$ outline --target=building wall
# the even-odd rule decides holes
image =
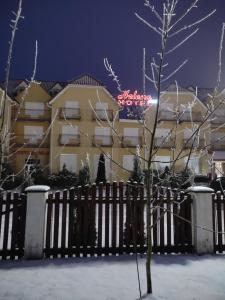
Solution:
[[[151,140],[150,132],[153,128],[155,113],[155,106],[150,107],[145,116],[147,130],[142,127],[141,122],[134,120],[119,120],[118,115],[119,105],[103,86],[69,84],[55,97],[50,96],[39,84],[33,83],[27,92],[22,91],[15,98],[20,104],[20,113],[16,123],[11,117],[12,135],[16,136],[14,141],[12,138],[10,149],[13,154],[11,159],[15,172],[19,172],[23,168],[27,157],[39,160],[46,173],[58,173],[62,167],[62,161],[67,161],[77,174],[88,154],[90,161],[92,181],[96,178],[99,154],[103,151],[106,155],[107,180],[122,180],[126,181],[129,177],[133,166],[133,158],[136,152],[136,146],[140,145],[140,153],[143,158],[141,167],[146,168],[146,161],[148,157],[148,150]],[[156,128],[174,131],[171,136],[173,140],[176,131],[176,139],[172,146],[159,145],[154,149],[155,159],[159,161],[153,168],[164,168],[169,161],[173,161],[179,154],[179,158],[175,164],[175,170],[179,171],[184,169],[186,159],[190,152],[190,147],[186,149],[183,148],[185,136],[200,120],[206,112],[206,107],[190,92],[172,92],[168,91],[161,95],[159,120]],[[196,147],[191,154],[192,162],[191,167],[199,166],[197,172],[206,174],[211,171],[208,162],[211,157],[212,148],[207,147],[209,155],[201,149],[209,145],[214,133],[219,134],[224,132],[223,127],[207,122],[201,128],[200,135],[201,147]],[[32,147],[26,144],[22,145],[26,126],[42,127],[44,133],[49,132],[42,143]],[[108,146],[94,146],[93,141],[99,143],[98,139],[93,140],[96,134],[97,127],[110,127],[110,142]],[[25,107],[28,102],[43,103],[44,110],[49,112],[36,117],[27,117]],[[110,120],[110,124],[105,120],[98,121],[94,118],[95,114],[93,111],[99,103],[106,103],[108,116],[116,117],[114,121]],[[177,111],[181,112],[192,106],[193,123],[188,118],[188,113],[184,114],[186,117],[178,122],[172,117]],[[70,109],[74,111],[79,111],[79,117],[72,117],[67,115]],[[68,142],[69,131],[74,132],[72,142]],[[73,106],[68,108],[68,103]],[[108,155],[112,160],[107,159]]]
[[[28,158],[33,159],[39,159],[46,173],[49,171],[49,161],[50,133],[49,128],[51,120],[50,110],[48,104],[50,97],[46,91],[42,88],[40,84],[33,82],[28,89],[22,90],[17,94],[16,99],[19,104],[12,107],[11,130],[11,144],[10,148],[11,156],[11,163],[16,174],[20,171],[22,176],[25,162]],[[41,105],[41,109],[35,109],[35,104]],[[43,137],[38,134],[42,127]],[[30,110],[27,104],[32,105]],[[27,133],[29,128],[31,134]]]
[[[168,92],[163,94],[160,100],[160,104],[159,115],[157,125],[157,129],[164,129],[165,133],[160,140],[159,135],[156,134],[154,144],[158,145],[154,148],[155,159],[154,160],[167,162],[169,159],[172,163],[168,164],[158,163],[154,164],[153,168],[162,168],[167,165],[174,168],[176,171],[180,171],[184,169],[187,160],[190,153],[190,149],[192,148],[191,154],[191,162],[189,164],[189,168],[195,168],[195,172],[200,173],[207,173],[211,170],[208,164],[208,158],[206,153],[202,149],[209,144],[210,125],[207,121],[201,128],[199,138],[199,144],[196,139],[196,147],[191,147],[193,141],[187,142],[187,141],[194,130],[200,123],[206,112],[206,109],[202,103],[190,92],[180,92],[178,97],[177,92]],[[145,117],[147,126],[151,131],[153,129],[156,111],[156,106],[148,110]],[[147,144],[150,144],[151,140],[151,134],[146,131]],[[186,109],[191,106],[191,115]],[[200,162],[196,163],[195,157]],[[158,140],[158,144],[155,141]]]

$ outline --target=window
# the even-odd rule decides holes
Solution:
[[[188,164],[188,168],[189,168],[196,174],[198,174],[200,170],[199,165],[199,157],[195,156],[191,156],[189,161]],[[185,166],[186,165],[188,158],[189,157],[185,157],[184,162],[185,162]]]
[[[140,144],[139,133],[139,129],[137,128],[124,128],[123,133],[123,138],[124,146],[138,146],[136,145]]]
[[[29,117],[36,119],[37,117],[37,119],[44,114],[44,103],[36,102],[25,102],[25,114],[31,116]]]
[[[128,170],[131,171],[133,170],[134,159],[134,155],[123,155],[123,167]]]
[[[96,105],[95,111],[98,118],[102,120],[107,120],[107,116],[110,120],[110,116],[108,116],[108,103],[97,102]]]
[[[154,159],[155,163],[154,163],[156,170],[160,171],[160,172],[164,170],[166,166],[170,167],[170,156],[155,156]]]
[[[111,131],[109,127],[95,127],[95,142],[99,141],[97,140],[101,141],[101,144],[106,145],[111,145],[112,143]]]
[[[78,137],[78,126],[67,125],[63,125],[62,128],[61,142],[61,144],[67,144],[69,143],[71,139]]]
[[[64,113],[66,118],[79,118],[80,116],[80,105],[78,101],[74,101],[70,100],[71,101],[67,101],[65,102],[65,106]]]
[[[160,116],[162,119],[169,120],[174,117],[174,105],[175,104],[171,103],[163,102],[165,103],[161,103],[160,108]]]
[[[199,145],[199,136],[196,136],[196,134],[193,135],[193,131],[189,129],[185,129],[184,132],[184,146],[185,148],[196,147]],[[193,141],[194,139],[194,143],[193,145]],[[188,144],[187,142],[188,140]]]
[[[43,127],[41,126],[24,126],[24,136],[25,142],[26,142],[37,145],[42,141],[43,137]]]
[[[164,148],[168,145],[172,146],[171,139],[170,131],[172,130],[165,128],[157,128],[156,131],[155,135],[155,139],[154,142],[156,147],[160,147]]]
[[[60,170],[62,170],[64,165],[66,166],[67,170],[74,173],[77,172],[77,154],[60,154]]]
[[[36,159],[30,158],[32,159],[25,159],[25,167],[24,171],[25,175],[32,172],[37,165],[40,165],[40,159]]]

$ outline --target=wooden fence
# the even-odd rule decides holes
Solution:
[[[46,217],[44,253],[46,257],[58,257],[73,256],[82,257],[98,255],[117,255],[125,253],[131,254],[135,252],[146,253],[146,195],[143,185],[132,186],[114,182],[111,186],[110,184],[80,188],[75,188],[58,192],[50,193],[46,203]],[[153,191],[152,205],[151,209],[152,217],[152,249],[154,253],[189,253],[193,251],[191,222],[192,201],[190,196],[183,193],[161,188]],[[14,259],[23,257],[26,214],[26,195],[15,193],[3,192],[0,196],[0,259]],[[214,237],[215,252],[222,253],[225,249],[225,197],[219,193],[215,193],[212,198],[213,203]]]
[[[213,218],[214,222],[213,226],[214,234],[214,248],[215,252],[217,252],[222,253],[225,249],[225,201],[225,197],[221,192],[217,192],[217,193],[213,195]]]
[[[108,184],[104,187],[101,184],[97,189],[95,185],[89,187],[66,190],[62,193],[58,192],[49,195],[47,202],[46,227],[46,236],[45,253],[46,257],[84,256],[91,255],[112,255],[137,252],[143,254],[146,250],[146,199],[143,185],[135,186],[124,185],[122,182],[118,184],[116,182],[112,185]],[[186,195],[173,193],[169,190],[162,190],[154,193],[152,212],[152,240],[154,253],[186,253],[192,251],[192,232],[190,223],[184,222],[180,217],[191,221],[191,197]]]
[[[26,209],[26,197],[24,194],[20,195],[17,193],[1,193],[0,196],[0,259],[9,259],[22,258],[24,253],[24,241],[25,231]]]

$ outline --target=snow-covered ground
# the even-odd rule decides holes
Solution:
[[[36,261],[0,261],[0,299],[17,300],[109,300],[135,300],[139,298],[135,260],[135,256],[123,256],[119,257],[82,258],[46,260]],[[163,256],[154,256],[152,267],[153,281],[153,296],[148,296],[144,295],[143,299],[155,300],[159,299],[170,300],[225,300],[225,255],[207,256],[195,256],[165,255]],[[146,291],[145,278],[145,258],[139,258],[139,262],[142,291],[143,295]]]

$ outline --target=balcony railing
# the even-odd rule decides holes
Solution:
[[[196,139],[193,144],[193,139],[189,140],[190,139],[183,139],[183,148],[186,149],[195,148],[199,149],[204,147],[205,145],[205,140],[203,139]]]
[[[80,109],[81,108],[60,108],[59,113],[59,118],[62,119],[79,119],[81,118]]]
[[[154,146],[155,148],[170,149],[174,147],[174,141],[172,139],[160,138],[155,138],[154,141]]]
[[[212,124],[224,124],[225,122],[225,116],[213,116],[213,119],[211,121]]]
[[[182,112],[184,113],[180,113],[179,117],[179,121],[184,122],[192,122],[190,121],[197,122],[201,122],[202,120],[202,116],[201,112]]]
[[[11,138],[11,144],[12,146],[28,148],[48,148],[50,144],[49,141],[49,137],[47,137],[44,135],[37,135],[33,134],[31,135],[13,135]]]
[[[182,113],[183,112],[178,112],[176,115],[175,112],[163,110],[161,110],[160,112],[159,110],[159,115],[158,120],[161,121],[174,121],[178,120],[181,122],[189,122],[193,121],[194,122],[198,122],[202,121],[202,116],[201,112],[190,112],[192,113],[186,111]]]
[[[143,138],[140,136],[122,136],[121,145],[123,147],[137,147],[137,145],[142,146],[143,146]]]
[[[50,110],[45,109],[41,110],[37,109],[14,109],[12,110],[12,114],[11,116],[12,120],[29,121],[50,121],[51,117],[51,113]]]
[[[107,147],[111,147],[113,144],[113,140],[112,136],[102,135],[94,135],[92,139],[92,145],[96,147],[101,146]]]
[[[225,149],[225,133],[224,136],[214,136],[211,141],[210,146],[210,150],[213,151],[224,151]]]
[[[158,120],[161,121],[172,121],[176,119],[175,113],[171,111],[162,110],[160,111],[159,112]]]
[[[80,146],[80,135],[78,134],[60,134],[59,137],[58,141],[60,146]]]
[[[105,109],[107,110],[103,109],[94,109],[96,110],[92,111],[92,119],[95,120],[99,120],[106,121],[108,120],[112,121],[113,119],[113,111],[111,110]]]

